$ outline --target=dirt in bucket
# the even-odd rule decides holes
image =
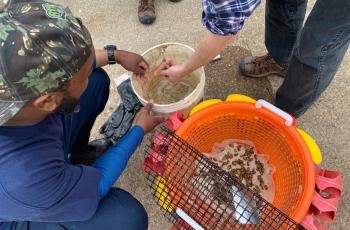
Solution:
[[[185,98],[192,93],[197,86],[199,82],[198,78],[194,75],[190,75],[185,77],[178,82],[172,82],[167,78],[161,75],[153,76],[148,84],[147,88],[145,88],[143,93],[146,100],[153,99],[155,103],[160,104],[169,104],[177,102]]]
[[[271,203],[273,202],[275,191],[275,187],[273,178],[273,174],[275,170],[274,167],[269,164],[267,156],[261,154],[257,154],[254,144],[248,141],[235,140],[227,140],[220,143],[216,143],[210,153],[204,153],[209,159],[227,172],[240,179],[242,183],[256,193],[260,194],[264,199]]]
[[[185,98],[193,92],[199,83],[200,79],[194,74],[189,74],[191,75],[186,76],[181,80],[177,82],[170,81],[167,77],[160,74],[161,71],[164,66],[164,62],[152,70],[146,79],[140,81],[138,84],[142,86],[138,88],[139,93],[141,89],[141,94],[144,99],[148,101],[151,99],[157,104],[170,104],[175,103]]]
[[[158,75],[158,76],[153,77],[149,84],[149,87],[147,88],[147,92],[144,92],[145,98],[147,100],[153,99],[155,103],[160,104],[169,104],[177,102],[183,99],[193,92],[197,86],[199,82],[198,78],[193,75],[186,76],[182,81],[176,82],[172,82],[167,78],[163,76]]]

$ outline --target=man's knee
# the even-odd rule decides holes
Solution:
[[[135,229],[147,229],[148,227],[148,215],[143,205],[137,200],[133,197],[132,196],[133,200],[130,204],[128,212],[128,216],[134,217],[133,218],[136,224],[135,225]]]
[[[112,199],[108,202],[114,202],[119,212],[115,212],[116,216],[115,219],[122,219],[119,221],[125,224],[125,229],[131,230],[135,229],[140,230],[147,229],[148,225],[148,216],[146,211],[142,204],[135,198],[127,192],[121,189],[115,188],[117,189],[112,189],[108,195]]]

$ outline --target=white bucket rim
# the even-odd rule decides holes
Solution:
[[[166,113],[170,112],[169,113],[177,111],[183,107],[185,107],[192,104],[192,102],[188,100],[191,98],[195,99],[201,95],[202,95],[202,88],[204,91],[205,83],[205,78],[206,77],[201,77],[199,82],[195,89],[188,95],[183,99],[177,102],[176,102],[169,104],[159,104],[155,103],[154,106],[154,110],[157,112]],[[142,57],[143,56],[152,50],[153,50],[159,47],[173,45],[181,46],[186,48],[192,51],[192,53],[196,51],[191,47],[187,45],[181,43],[173,42],[169,42],[165,43],[159,44],[148,49],[144,52],[142,53]],[[149,102],[146,100],[141,96],[139,94],[135,89],[133,82],[134,81],[132,75],[130,75],[131,77],[131,86],[135,94],[139,99],[142,104],[145,105]],[[194,71],[200,70],[204,75],[205,76],[204,67],[201,67]]]

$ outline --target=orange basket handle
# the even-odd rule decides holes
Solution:
[[[280,109],[268,102],[262,99],[261,99],[256,102],[256,108],[258,109],[262,109],[260,108],[264,107],[282,118],[285,120],[285,125],[288,126],[294,126],[296,125],[296,121],[294,117],[291,116],[291,115],[284,111]]]

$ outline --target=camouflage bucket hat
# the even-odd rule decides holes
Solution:
[[[86,62],[92,53],[92,41],[89,33],[78,18],[74,17],[69,9],[62,6],[44,1],[36,0],[0,0],[0,125],[2,125],[10,119],[30,100],[38,97],[46,93],[61,89],[66,85],[76,72],[77,73]]]

